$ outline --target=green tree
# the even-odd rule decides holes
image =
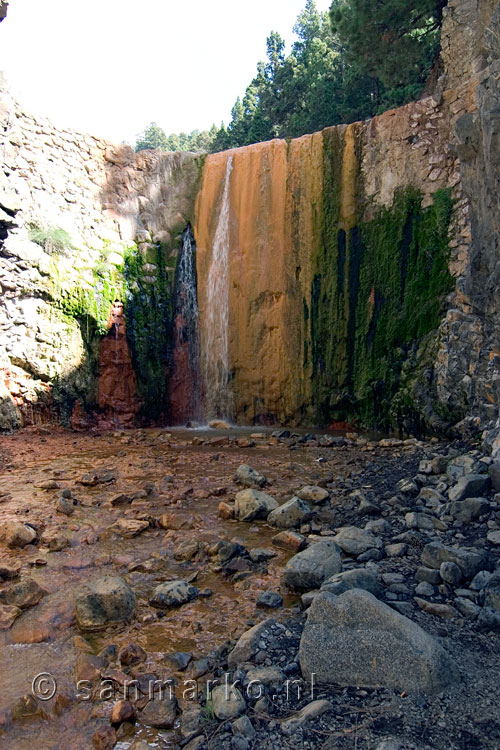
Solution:
[[[330,10],[332,29],[346,49],[348,63],[359,73],[378,79],[387,90],[408,86],[422,85],[430,71],[439,46],[439,31],[442,19],[442,10],[448,0],[415,0],[410,4],[405,0],[334,0]]]
[[[142,133],[137,136],[135,148],[136,152],[149,149],[169,150],[167,137],[164,131],[155,122],[151,122]]]

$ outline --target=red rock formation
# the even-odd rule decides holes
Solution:
[[[100,357],[100,371],[98,385],[98,404],[103,413],[99,420],[99,426],[106,428],[131,426],[134,422],[141,404],[137,392],[137,384],[126,336],[126,327],[123,306],[117,299],[113,305],[108,323],[109,331],[101,342]]]
[[[191,419],[198,417],[198,373],[193,365],[189,339],[186,334],[186,323],[179,312],[175,317],[173,330],[174,340],[173,345],[172,372],[169,384],[170,420],[172,424],[182,424]]]

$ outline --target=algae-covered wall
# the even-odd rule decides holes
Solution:
[[[289,142],[277,140],[207,157],[196,207],[195,235],[197,244],[202,349],[206,338],[208,277],[228,158],[232,158],[229,192],[230,214],[229,333],[232,389],[236,416],[240,421],[323,423],[354,420],[365,425],[413,429],[449,418],[445,408],[440,408],[431,379],[439,328],[468,242],[467,202],[462,193],[457,158],[449,142],[452,91],[440,97],[424,99],[365,123],[333,128]],[[424,399],[418,391],[422,379],[428,383]],[[467,96],[460,107],[469,106]]]
[[[143,415],[159,414],[164,403],[168,378],[168,317],[171,307],[176,261],[183,231],[192,217],[203,157],[189,154],[161,154],[150,152],[135,154],[130,147],[116,146],[92,136],[54,127],[48,120],[28,114],[10,97],[4,81],[0,81],[0,374],[0,428],[8,428],[62,418],[67,421],[78,400],[84,411],[96,406],[100,340],[106,331],[113,301],[116,297],[124,303],[127,317],[127,336],[136,373]]]

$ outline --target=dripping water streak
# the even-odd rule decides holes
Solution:
[[[207,283],[206,314],[202,358],[205,395],[205,416],[209,418],[213,417],[232,418],[233,414],[232,394],[229,384],[230,373],[229,362],[229,263],[230,241],[230,204],[229,193],[233,156],[229,155],[226,167],[224,187],[220,211],[213,244],[213,249]]]

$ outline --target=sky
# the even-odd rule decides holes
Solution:
[[[0,66],[15,97],[28,112],[49,117],[56,125],[69,127],[120,142],[127,141],[134,145],[136,136],[153,120],[168,133],[207,129],[214,123],[229,122],[231,109],[238,95],[242,95],[255,74],[257,62],[266,57],[266,38],[271,30],[277,30],[289,45],[294,40],[293,25],[307,0],[195,0],[86,0],[82,3],[71,0],[10,0],[7,17],[0,25]],[[327,10],[332,0],[316,0],[318,10]]]

